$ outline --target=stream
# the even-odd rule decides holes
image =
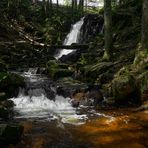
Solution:
[[[146,148],[148,145],[147,136],[148,132],[147,127],[148,115],[147,117],[148,111],[137,112],[133,112],[132,109],[119,109],[107,111],[101,110],[97,111],[92,108],[93,107],[81,106],[77,108],[72,107],[71,100],[70,98],[65,98],[56,94],[56,89],[52,82],[47,77],[43,75],[37,74],[35,69],[30,69],[28,72],[20,73],[20,75],[24,76],[26,81],[26,88],[20,90],[18,97],[10,99],[15,103],[14,111],[15,113],[14,117],[14,121],[24,126],[24,135],[21,142],[14,147],[19,148],[104,148],[108,147],[123,148],[127,147],[138,148]],[[47,85],[49,89],[47,91]]]
[[[100,110],[96,111],[91,107],[86,106],[82,106],[75,108],[72,105],[71,98],[65,98],[62,96],[57,95],[55,83],[45,76],[46,75],[37,74],[37,69],[31,67],[30,69],[19,74],[24,77],[26,82],[26,86],[24,89],[20,89],[17,98],[11,98],[15,105],[14,110],[14,121],[24,126],[24,135],[21,142],[14,147],[19,148],[124,148],[128,147],[135,148],[144,148],[148,147],[148,143],[147,138],[148,132],[147,128],[148,126],[147,122],[148,120],[147,111],[138,112],[133,112],[132,109],[119,109],[106,111]],[[83,23],[84,18],[80,18],[82,19],[72,26],[70,33],[67,36],[63,44],[66,45],[70,45],[73,43],[78,43],[79,39],[80,30]],[[73,51],[72,49],[70,50],[63,49],[56,57],[58,59],[64,55],[67,55]]]

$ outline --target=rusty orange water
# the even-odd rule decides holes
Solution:
[[[148,111],[136,112],[127,111],[121,110],[117,110],[115,111],[107,111],[103,113],[110,116],[96,118],[89,121],[85,124],[80,126],[64,125],[64,128],[58,127],[55,122],[50,123],[46,122],[41,122],[41,123],[34,121],[35,122],[25,121],[21,122],[25,128],[25,133],[21,143],[14,147],[21,148],[76,148],[130,148],[148,148]]]

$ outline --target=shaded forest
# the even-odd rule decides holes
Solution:
[[[148,6],[148,0],[77,0],[41,0],[1,0],[0,3],[0,100],[0,148],[10,147],[23,148],[27,145],[28,148],[44,148],[49,147],[57,148],[78,147],[86,147],[90,148],[97,147],[103,148],[112,147],[127,147],[140,148],[148,146],[147,137],[147,124],[148,120],[147,116],[148,102]],[[107,139],[100,139],[104,136]],[[132,140],[130,144],[128,140]]]

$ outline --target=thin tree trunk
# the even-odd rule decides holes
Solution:
[[[59,0],[57,0],[57,7],[59,7]]]
[[[142,47],[143,49],[146,48],[148,49],[148,0],[143,0],[143,9],[142,24],[142,42],[141,40],[142,44]]]
[[[52,0],[50,0],[50,10],[52,10]]]
[[[111,4],[111,0],[104,0],[104,19],[105,35],[105,48],[104,59],[110,59],[111,55],[112,43],[112,15]]]
[[[46,1],[44,0],[42,2],[44,14],[46,14]]]

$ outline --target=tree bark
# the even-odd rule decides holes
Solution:
[[[112,15],[111,4],[111,0],[104,0],[104,20],[105,34],[105,49],[104,58],[110,59],[111,55],[112,43]]]
[[[59,7],[59,0],[57,0],[57,7]]]
[[[141,40],[142,44],[142,47],[143,49],[146,48],[148,49],[148,0],[143,0],[143,9],[142,24],[142,42]]]
[[[43,10],[46,15],[46,1],[44,0],[43,1],[42,0]]]

